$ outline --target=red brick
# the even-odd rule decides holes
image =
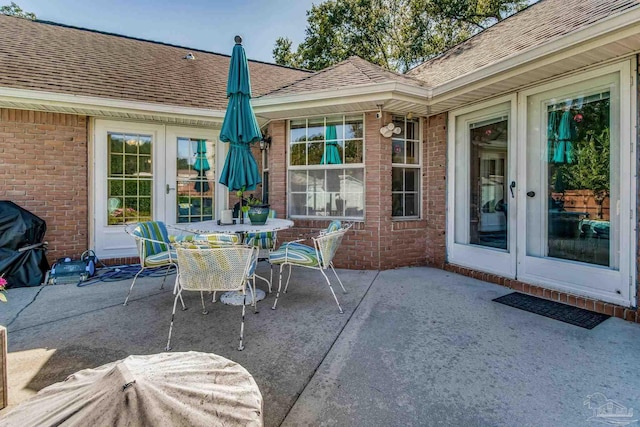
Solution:
[[[87,122],[85,118],[72,115],[5,109],[0,109],[0,128],[4,129],[0,134],[0,163],[12,172],[0,186],[0,199],[6,198],[27,209],[45,220],[47,224],[45,239],[49,244],[48,258],[50,263],[63,256],[79,257],[88,247],[88,192],[87,169]]]

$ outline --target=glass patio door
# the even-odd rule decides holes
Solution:
[[[625,127],[620,121],[628,120],[629,111],[621,106],[628,105],[621,101],[621,73],[614,73],[582,82],[561,86],[541,92],[523,94],[521,100],[526,100],[526,117],[521,125],[526,126],[526,149],[519,162],[523,186],[519,194],[522,218],[519,235],[520,255],[518,261],[518,278],[568,292],[626,305],[630,303],[629,237],[631,209],[629,183],[629,151],[623,153],[623,146],[629,150],[628,122]]]
[[[514,278],[516,273],[515,243],[516,193],[517,188],[514,165],[516,158],[514,139],[515,129],[513,109],[515,104],[515,99],[500,104],[477,108],[466,114],[463,110],[453,118],[454,122],[450,128],[455,130],[455,143],[454,152],[450,154],[450,170],[455,170],[454,187],[450,194],[449,206],[454,206],[454,218],[450,223],[448,251],[448,258],[450,262],[508,277]]]
[[[224,206],[224,190],[218,190],[216,175],[218,168],[216,163],[220,157],[216,151],[224,144],[217,144],[217,132],[210,130],[174,127],[167,127],[166,172],[166,183],[164,187],[164,192],[166,196],[165,216],[168,222],[172,224],[203,221],[216,219],[216,212],[219,206]]]

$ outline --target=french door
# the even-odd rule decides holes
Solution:
[[[518,231],[518,277],[524,281],[627,306],[633,302],[632,288],[634,283],[631,261],[637,241],[633,227],[635,193],[631,172],[635,151],[632,144],[630,95],[632,89],[629,64],[613,66],[591,78],[575,79],[522,93],[520,97],[520,136],[528,143],[518,162],[521,186]]]
[[[224,206],[227,192],[222,188],[218,188],[216,177],[220,159],[224,159],[224,152],[216,152],[224,149],[229,144],[218,144],[218,132],[211,129],[201,129],[182,127],[168,127],[166,137],[166,153],[165,218],[170,224],[212,220],[216,218],[216,207]]]
[[[637,241],[635,233],[635,155],[632,134],[634,108],[631,103],[632,84],[629,61],[517,93],[512,98],[453,112],[450,119],[449,169],[450,173],[448,231],[448,258],[449,262],[562,291],[628,306],[635,303],[634,290],[635,279],[634,260]]]
[[[217,144],[218,130],[169,126],[157,124],[96,120],[92,154],[93,162],[92,222],[91,245],[99,257],[105,258],[136,256],[134,240],[123,232],[127,224],[156,219],[171,224],[215,219],[218,211],[226,207],[226,189],[217,184],[216,171],[220,169],[220,162],[224,160],[226,144]]]
[[[449,146],[449,169],[454,175],[449,188],[448,204],[454,208],[448,224],[448,258],[449,262],[512,278],[516,278],[516,226],[517,203],[516,168],[516,139],[515,112],[516,96],[504,98],[497,104],[476,106],[459,112],[450,121],[449,139],[456,142]]]

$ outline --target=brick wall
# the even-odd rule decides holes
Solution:
[[[48,224],[45,239],[50,243],[47,257],[51,263],[61,256],[78,257],[88,246],[87,118],[83,116],[8,109],[0,109],[0,199],[12,201],[42,218]]]
[[[426,141],[424,157],[425,166],[424,173],[427,184],[424,194],[426,207],[425,215],[427,232],[426,259],[428,264],[442,269],[446,262],[446,190],[447,132],[447,114],[443,113],[428,118],[424,127],[424,140]]]
[[[334,262],[337,267],[355,269],[387,269],[413,265],[424,265],[426,262],[427,220],[392,221],[391,184],[392,161],[391,139],[382,137],[378,130],[392,119],[388,112],[378,119],[375,112],[365,113],[365,220],[354,223],[352,230],[346,235]],[[287,213],[286,194],[287,189],[286,176],[287,154],[286,121],[277,121],[270,124],[269,133],[272,137],[272,145],[269,153],[270,173],[270,199],[271,207],[277,210],[282,217]],[[329,220],[307,220],[296,219],[294,229],[278,232],[279,241],[285,241],[313,235],[328,225]],[[425,193],[430,182],[426,177],[426,167],[422,186]],[[426,196],[423,196],[422,210],[426,209]]]

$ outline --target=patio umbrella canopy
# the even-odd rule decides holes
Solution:
[[[194,163],[193,169],[198,172],[198,176],[195,184],[194,189],[199,192],[208,192],[210,188],[208,181],[207,183],[206,171],[210,170],[210,166],[208,161],[206,157],[207,150],[206,145],[206,140],[199,140],[197,143],[196,155],[196,159]]]
[[[241,44],[242,40],[239,36],[236,36],[230,64],[227,88],[228,105],[220,135],[221,141],[230,143],[230,148],[226,158],[220,178],[220,182],[231,190],[243,190],[247,191],[254,190],[261,180],[257,164],[250,150],[250,144],[259,141],[262,135],[250,102],[251,96],[251,88],[248,65],[244,49]]]
[[[86,369],[71,375],[64,381],[44,388],[35,396],[10,412],[0,420],[0,425],[28,427],[47,425],[90,426],[262,426],[262,397],[253,377],[240,365],[218,355],[196,352],[181,353],[165,353],[142,356],[133,356],[92,369]]]
[[[342,160],[337,145],[337,134],[335,125],[329,125],[326,130],[325,139],[325,150],[321,160],[321,164],[341,164]]]
[[[554,153],[553,162],[561,164],[564,163],[570,164],[574,162],[573,155],[573,145],[572,141],[574,137],[575,130],[573,128],[574,124],[572,119],[571,112],[568,110],[563,112],[562,116],[559,123],[557,136],[558,140],[557,148]]]

